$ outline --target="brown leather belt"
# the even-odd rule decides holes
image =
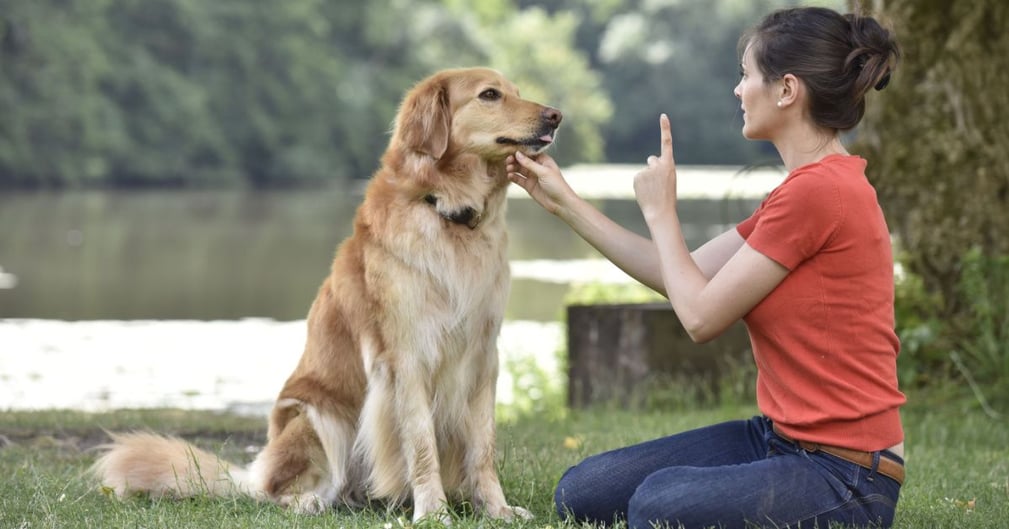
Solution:
[[[873,461],[873,453],[861,451],[846,448],[804,441],[797,441],[782,433],[776,426],[772,426],[774,433],[783,439],[798,446],[808,452],[821,451],[871,470]],[[893,479],[902,485],[905,478],[904,465],[892,459],[881,453],[878,461],[877,472]]]

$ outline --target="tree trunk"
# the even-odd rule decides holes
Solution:
[[[721,336],[705,344],[696,344],[689,337],[668,303],[649,304],[574,305],[567,307],[569,367],[568,405],[574,409],[600,403],[615,403],[623,407],[632,407],[659,384],[696,384],[712,390],[716,389],[722,374],[739,367],[741,360],[752,363],[749,337],[745,327],[741,322],[734,325]]]

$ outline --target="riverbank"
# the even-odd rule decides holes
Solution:
[[[210,321],[170,320],[100,321],[74,321],[19,319],[0,320],[0,410],[72,409],[93,412],[129,408],[170,408],[215,410],[250,415],[266,415],[286,378],[296,364],[304,346],[305,322],[258,319]],[[546,372],[559,374],[556,352],[564,339],[561,324],[512,320],[504,325],[499,341],[501,372],[498,383],[498,401],[506,405],[514,400],[515,381],[507,366],[530,361]]]

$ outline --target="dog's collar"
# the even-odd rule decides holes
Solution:
[[[482,215],[471,207],[466,207],[450,213],[445,213],[437,209],[437,204],[438,200],[436,196],[429,194],[424,197],[425,202],[431,205],[441,217],[455,224],[466,226],[472,230],[477,228],[482,220]]]

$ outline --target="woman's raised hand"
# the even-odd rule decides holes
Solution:
[[[663,113],[660,117],[660,130],[661,150],[659,156],[649,156],[647,160],[648,166],[636,174],[634,178],[634,187],[635,195],[643,214],[646,219],[669,213],[675,214],[676,202],[676,170],[674,161],[670,123],[667,115]]]

